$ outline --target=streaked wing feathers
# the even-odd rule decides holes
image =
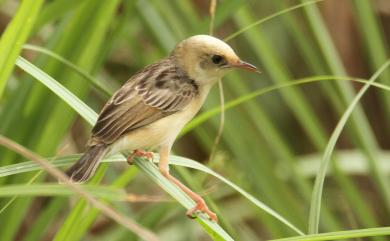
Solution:
[[[195,82],[186,75],[168,59],[166,59],[149,66],[142,71],[133,76],[125,85],[118,90],[102,109],[97,122],[92,131],[92,142],[110,144],[114,142],[127,133],[141,127],[149,124],[157,120],[177,112],[185,108],[198,93],[198,88]]]

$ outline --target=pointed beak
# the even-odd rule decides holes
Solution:
[[[232,67],[239,68],[253,72],[256,72],[257,71],[257,67],[249,63],[242,61],[243,60],[239,60],[235,63],[230,65]]]

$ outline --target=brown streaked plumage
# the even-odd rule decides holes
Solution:
[[[197,35],[180,42],[168,57],[148,66],[133,76],[113,95],[100,112],[97,122],[92,130],[92,135],[85,153],[67,172],[72,181],[83,182],[92,176],[96,169],[100,160],[106,155],[124,150],[134,150],[135,155],[146,155],[141,150],[159,148],[160,152],[159,168],[162,174],[188,194],[197,204],[194,208],[188,211],[187,215],[191,216],[197,211],[202,211],[208,214],[211,219],[216,220],[216,215],[208,209],[202,198],[190,190],[174,177],[169,174],[168,161],[168,156],[175,139],[182,128],[199,110],[213,84],[223,77],[226,72],[234,67],[255,71],[255,67],[240,60],[231,48],[219,39],[205,35]]]
[[[180,68],[176,66],[172,57],[170,57],[147,67],[142,71],[134,75],[123,87],[118,90],[102,109],[97,122],[92,131],[92,135],[91,144],[111,144],[127,133],[147,125],[157,120],[181,110],[191,102],[199,94],[198,85],[183,72]]]

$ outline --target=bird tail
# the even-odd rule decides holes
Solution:
[[[75,182],[80,183],[87,181],[95,172],[98,166],[99,162],[107,152],[107,150],[108,150],[106,145],[93,145],[95,146],[90,146],[77,162],[70,167],[66,172],[66,174],[70,177],[71,181]]]

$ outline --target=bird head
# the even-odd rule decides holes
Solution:
[[[257,68],[253,65],[241,60],[230,46],[221,40],[208,35],[196,35],[182,41],[177,45],[172,54],[175,58],[176,62],[185,70],[189,77],[205,84],[212,84],[223,77],[227,72],[233,69],[243,69],[251,71],[257,71]]]

